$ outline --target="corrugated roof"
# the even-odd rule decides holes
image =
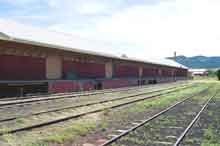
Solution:
[[[125,60],[140,62],[155,64],[177,67],[186,68],[186,67],[174,61],[166,59],[148,60],[143,60],[132,58],[125,58],[110,54],[109,54],[102,52],[98,52],[95,50],[102,50],[102,48],[109,49],[107,48],[112,49],[111,46],[95,41],[91,41],[87,39],[83,39],[77,36],[71,35],[69,34],[52,31],[42,29],[18,23],[17,23],[13,21],[2,19],[0,19],[0,39],[2,39],[19,42],[49,47],[75,52],[88,54],[101,56],[105,57],[118,59]]]
[[[208,69],[189,69],[190,72],[204,72],[208,71]]]

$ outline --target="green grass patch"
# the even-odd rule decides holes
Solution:
[[[161,107],[159,108],[165,107],[165,106],[178,100],[179,99],[183,98],[183,96],[187,96],[194,93],[201,91],[207,87],[207,85],[205,84],[201,84],[201,85],[194,87],[186,89],[181,90],[170,94],[169,95],[165,95],[158,98],[154,98],[150,99],[137,103],[126,110],[126,112],[132,113],[137,112],[141,112],[147,109],[147,108],[154,107]]]
[[[210,84],[208,83],[204,83],[194,87],[186,89],[180,90],[180,91],[152,99],[148,99],[134,104],[132,104],[125,108],[117,109],[117,112],[114,112],[114,110],[106,110],[101,118],[100,116],[97,117],[86,117],[82,119],[75,120],[71,120],[67,122],[62,123],[63,125],[59,124],[55,125],[52,125],[49,127],[39,131],[35,131],[23,134],[20,137],[15,135],[10,135],[4,136],[4,140],[9,144],[19,146],[47,146],[52,143],[56,143],[61,144],[67,141],[71,141],[84,136],[88,133],[95,130],[102,132],[106,132],[107,128],[112,128],[109,119],[116,119],[115,124],[117,124],[117,120],[121,122],[125,121],[126,123],[128,116],[137,113],[145,112],[149,109],[158,108],[163,108],[174,102],[181,99],[185,96],[195,93],[204,89]],[[23,124],[23,119],[18,119],[17,124]],[[39,132],[42,131],[42,133]],[[32,118],[30,121],[31,122]]]
[[[82,120],[77,120],[79,121],[72,123],[74,124],[67,126],[69,127],[65,127],[62,131],[55,133],[54,133],[45,140],[45,141],[50,142],[61,143],[67,140],[74,139],[78,137],[79,136],[83,136],[91,130],[95,128],[96,128],[97,124],[96,126],[96,121],[91,119],[84,119]]]

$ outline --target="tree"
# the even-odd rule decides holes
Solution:
[[[208,76],[211,77],[216,77],[217,73],[217,70],[213,69],[209,69],[208,72]]]
[[[220,80],[220,68],[219,70],[218,68],[217,73],[218,80]]]

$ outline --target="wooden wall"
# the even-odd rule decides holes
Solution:
[[[174,75],[183,76],[188,72],[180,69],[172,68],[162,67],[158,65],[153,65],[123,60],[115,60],[108,58],[102,57],[98,57],[93,55],[83,54],[60,50],[52,48],[43,47],[31,45],[12,42],[4,41],[0,40],[0,80],[58,80],[65,79],[67,73],[75,70],[79,78],[106,78],[110,79],[113,77],[120,78],[129,77],[138,78],[152,76],[163,76],[164,73],[167,76],[172,76]]]
[[[62,57],[57,54],[49,54],[46,59],[46,75],[47,79],[62,79]]]
[[[0,55],[0,80],[44,80],[46,79],[45,74],[45,58],[36,57],[26,56],[5,55],[4,55]]]

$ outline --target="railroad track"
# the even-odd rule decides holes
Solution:
[[[96,102],[92,102],[84,104],[79,105],[69,106],[61,108],[54,109],[40,112],[37,112],[25,115],[26,116],[17,116],[9,118],[1,119],[0,118],[0,123],[3,122],[5,122],[15,120],[19,118],[23,118],[29,116],[35,116],[39,115],[44,114],[55,112],[57,112],[69,109],[74,109],[82,107],[90,106],[98,104],[101,104],[109,102],[118,101],[124,99],[126,99],[138,96],[145,95],[149,94],[156,93],[168,90],[171,90],[176,88],[178,87],[174,87],[172,88],[164,89],[153,91],[147,92],[136,94],[131,95],[127,96],[120,97],[107,100],[103,100]],[[5,109],[8,110],[8,107]],[[184,88],[185,87],[181,88],[184,89]],[[179,90],[181,89],[176,89]],[[175,89],[174,91],[176,91]]]
[[[87,115],[104,111],[110,109],[112,109],[120,107],[131,104],[148,99],[162,96],[163,95],[169,94],[175,92],[179,90],[182,90],[190,87],[192,86],[186,86],[188,87],[184,87],[178,88],[170,91],[164,92],[166,93],[161,93],[154,95],[149,96],[142,98],[132,99],[132,100],[121,103],[110,105],[99,108],[93,109],[88,111],[73,115],[64,117],[65,118],[59,118],[57,119],[44,122],[31,125],[22,127],[16,128],[10,130],[2,131],[1,130],[0,135],[9,134],[11,134],[24,131],[28,131],[33,129],[42,127],[47,126],[54,124],[55,124],[66,121],[72,119],[79,118]],[[19,117],[14,117],[10,119],[5,119],[5,121],[8,121],[17,119]],[[47,111],[43,113],[55,112],[57,111]],[[86,105],[81,105],[84,106]],[[38,114],[37,112],[36,114]],[[3,123],[3,120],[2,121]]]
[[[120,92],[125,91],[134,90],[145,87],[149,87],[151,86],[147,85],[145,85],[143,86],[128,87],[124,87],[115,89],[111,89],[95,90],[90,91],[76,92],[60,93],[51,94],[43,95],[44,94],[40,95],[37,95],[21,97],[11,97],[7,98],[9,97],[0,98],[0,101],[10,101],[21,100],[30,99],[43,98],[41,97],[45,98],[53,96],[69,96],[69,95],[73,97],[80,96],[85,96],[101,94],[116,92]],[[154,86],[155,86],[157,85],[152,85],[151,87]]]
[[[198,120],[202,113],[208,105],[213,98],[218,94],[216,93],[215,95],[208,99],[208,100],[204,105],[200,111],[198,113],[187,127],[182,133],[177,140],[173,146],[179,146],[181,142],[182,142],[186,135],[190,130],[193,126]]]
[[[48,100],[32,101],[27,101],[7,103],[0,104],[0,111],[3,112],[6,110],[7,111],[11,111],[13,114],[13,108],[17,115],[17,110],[18,112],[20,108],[21,110],[25,107],[31,106],[31,110],[33,107],[33,105],[37,105],[35,106],[39,107],[39,105],[45,105],[45,103],[48,108],[49,106],[47,105],[52,105],[53,107],[53,108],[50,109],[54,109],[54,107],[55,106],[60,107],[62,106],[63,108],[63,105],[57,105],[57,103],[60,104],[62,103],[66,105],[69,105],[70,108],[72,104],[70,103],[75,102],[79,102],[76,100],[81,100],[77,98],[67,98],[71,100],[67,100],[61,101],[56,101],[56,99],[52,100]],[[150,89],[153,91],[144,91],[144,92],[140,90],[139,93],[133,94],[131,94],[131,93],[125,96],[117,97],[118,96],[113,96],[111,95],[110,97],[106,96],[110,99],[108,101],[126,98],[143,95],[159,92],[167,90],[169,90],[177,88],[178,87],[171,87],[167,88],[164,88],[156,90]],[[104,98],[103,97],[99,97],[96,99],[95,97],[95,100],[100,99],[97,101],[103,101]],[[91,97],[87,99],[86,100],[86,101],[90,100],[91,102]],[[187,85],[183,85],[179,87],[186,87]],[[188,87],[189,86],[191,85],[189,83]],[[191,84],[192,85],[197,85],[195,84]],[[90,101],[89,104],[91,103]],[[0,120],[1,122],[1,117]],[[93,99],[92,101],[94,101]],[[105,99],[104,101],[106,101]]]
[[[111,93],[118,92],[133,91],[137,91],[141,89],[146,89],[146,87],[142,88],[138,87],[134,89],[118,90],[117,92],[117,90],[112,92],[112,91],[103,92],[97,93],[79,94],[71,95],[63,95],[53,96],[45,98],[38,98],[34,99],[36,98],[25,100],[18,100],[6,101],[0,102],[0,107],[12,105],[26,104],[31,103],[35,103],[45,101],[57,100],[62,99],[71,98],[85,96],[95,95],[102,94]],[[184,86],[183,84],[182,86]]]
[[[45,98],[55,97],[55,99],[58,98],[58,99],[64,97],[62,98],[77,97],[85,96],[96,95],[110,93],[121,92],[125,92],[131,90],[136,90],[142,88],[147,88],[156,87],[160,84],[155,84],[157,85],[147,85],[131,87],[125,87],[113,89],[94,90],[92,91],[74,92],[62,93],[58,93],[46,95],[31,96],[21,97],[2,98],[0,98],[0,102],[6,102],[22,100],[31,99],[36,99],[34,100]],[[184,82],[178,82],[176,83],[161,83],[160,86],[173,85],[179,85],[188,84]]]
[[[90,106],[98,104],[101,104],[109,102],[117,101],[130,98],[143,95],[149,94],[156,93],[168,90],[171,90],[177,88],[177,90],[167,92],[162,95],[168,94],[172,92],[173,92],[187,88],[190,88],[188,87],[189,86],[185,87],[179,89],[176,87],[165,89],[164,89],[153,91],[137,94],[121,97],[108,100],[104,100],[96,102],[93,102],[85,104],[79,105],[71,106],[60,108],[50,110],[39,112],[29,114],[22,116],[23,115],[19,116],[12,117],[10,118],[0,119],[0,123],[4,122],[11,121],[15,120],[19,118],[22,118],[30,116],[35,116],[39,115],[44,114],[55,112],[57,112],[69,109],[74,109],[83,107]],[[162,94],[158,94],[156,95],[151,96],[148,98],[151,98],[156,97],[161,95]]]
[[[204,111],[202,112],[200,117],[199,118],[185,136],[182,140],[179,145],[182,146],[201,146],[199,145],[206,146],[211,146],[211,145],[215,146],[220,145],[219,136],[220,135],[219,130],[220,129],[219,124],[220,114],[219,116],[220,110],[220,101],[219,96],[220,94],[219,94],[215,97],[217,98],[212,99]]]
[[[119,146],[123,145],[130,146],[138,145],[143,146],[165,146],[169,145],[178,146],[195,123],[198,119],[213,97],[214,98],[216,95],[216,93],[210,97],[206,95],[209,88],[199,93],[191,96],[169,107],[147,119],[146,119],[139,123],[135,121],[130,125],[135,125],[128,129],[119,130],[121,133],[100,146]],[[199,95],[204,97],[205,102],[199,103],[193,102],[192,98]],[[188,112],[189,108],[191,108],[191,113]]]

